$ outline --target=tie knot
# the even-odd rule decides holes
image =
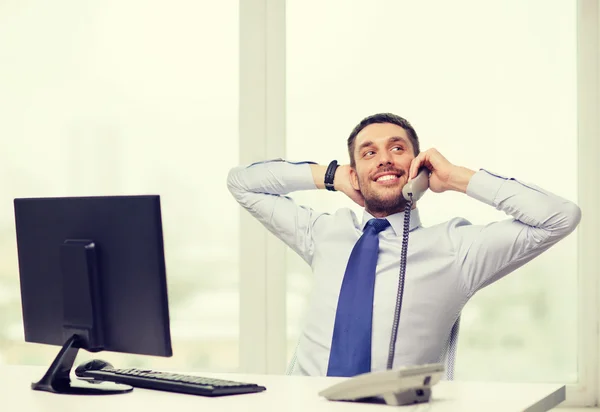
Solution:
[[[387,228],[390,224],[388,220],[386,219],[378,219],[375,218],[371,219],[367,222],[366,227],[373,227],[375,231],[375,233],[378,233],[382,231]]]

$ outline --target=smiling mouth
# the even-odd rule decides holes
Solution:
[[[383,186],[396,186],[399,181],[401,176],[396,174],[388,174],[379,177],[373,181],[378,185]]]
[[[395,175],[385,175],[376,179],[376,182],[386,182],[395,181],[399,179],[399,176]]]

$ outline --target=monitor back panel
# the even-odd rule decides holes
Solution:
[[[62,273],[60,269],[60,246],[67,239],[89,239],[95,241],[104,320],[105,350],[160,356],[172,356],[160,202],[159,196],[110,196],[102,197],[22,198],[14,201],[25,341],[63,346]]]

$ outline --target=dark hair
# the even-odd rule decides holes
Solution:
[[[367,117],[360,121],[360,122],[352,131],[347,141],[349,155],[350,157],[350,163],[353,168],[356,165],[354,157],[355,141],[357,135],[368,125],[378,123],[389,123],[397,125],[401,127],[406,131],[410,141],[413,146],[414,155],[417,156],[420,151],[418,137],[416,132],[410,123],[405,119],[397,115],[390,113],[379,113]]]

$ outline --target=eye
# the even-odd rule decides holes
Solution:
[[[376,152],[372,151],[368,151],[364,153],[363,156],[364,157],[373,155]]]
[[[396,146],[391,149],[393,152],[394,150],[398,151],[402,151],[404,149],[400,146]]]

